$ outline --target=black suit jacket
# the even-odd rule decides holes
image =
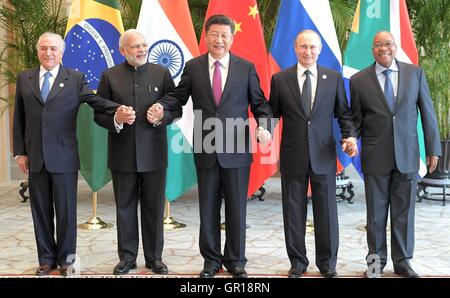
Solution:
[[[331,174],[336,173],[336,144],[333,134],[333,118],[337,118],[340,126],[343,138],[356,136],[351,117],[351,113],[347,103],[342,77],[339,73],[327,68],[318,65],[318,80],[315,98],[311,114],[307,118],[302,100],[297,75],[297,64],[274,75],[271,81],[270,103],[275,117],[282,117],[283,121],[282,139],[280,153],[280,172],[295,175],[305,174],[308,170],[308,165],[310,161],[312,170],[317,174]]]
[[[215,103],[209,76],[208,53],[193,59],[186,63],[179,85],[171,92],[158,101],[168,110],[175,110],[186,103],[190,96],[192,96],[194,115],[194,159],[197,167],[206,168],[212,167],[217,160],[223,168],[235,168],[251,165],[252,159],[249,127],[245,124],[249,117],[248,110],[249,105],[252,112],[257,121],[263,118],[269,123],[273,113],[264,96],[254,65],[250,62],[231,54],[230,55],[229,70],[226,82],[219,105]],[[213,143],[213,148],[204,148],[203,143]]]
[[[441,148],[436,117],[426,79],[422,69],[414,65],[396,61],[399,69],[398,80],[398,91],[393,114],[389,109],[381,87],[377,78],[374,64],[352,76],[350,80],[351,104],[355,126],[358,134],[361,138],[362,146],[361,155],[362,169],[363,173],[388,173],[396,166],[400,172],[405,173],[417,172],[419,168],[419,150],[417,128],[418,111],[420,111],[425,141],[426,156],[441,156]]]
[[[112,171],[135,172],[144,172],[161,170],[167,167],[167,144],[166,125],[182,115],[181,108],[173,112],[165,111],[162,124],[156,127],[147,121],[146,115],[148,108],[154,104],[156,100],[160,98],[175,87],[168,69],[158,65],[148,63],[136,69],[125,61],[124,63],[103,71],[98,90],[98,94],[122,105],[132,106],[136,113],[136,119],[133,125],[125,124],[119,134],[114,126],[113,117],[95,113],[95,122],[108,129],[108,166]]]
[[[50,173],[61,173],[76,172],[80,167],[79,162],[78,145],[76,133],[76,125],[78,109],[81,103],[87,103],[98,112],[106,112],[113,115],[119,105],[96,96],[88,86],[83,73],[61,66],[45,104],[40,94],[39,79],[39,67],[27,70],[20,73],[17,78],[14,116],[13,125],[14,142],[13,149],[14,156],[19,155],[28,155],[30,172],[39,172],[44,164]]]

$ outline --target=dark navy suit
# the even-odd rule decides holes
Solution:
[[[80,104],[87,103],[99,112],[105,112],[113,115],[119,105],[96,96],[89,88],[83,73],[61,66],[46,101],[42,100],[39,84],[39,68],[34,68],[20,73],[17,78],[14,119],[13,126],[14,141],[13,150],[14,156],[21,155],[29,156],[29,177],[30,197],[39,261],[40,265],[61,265],[73,262],[76,249],[76,209],[77,187],[77,173],[80,167],[76,129],[77,114]],[[53,220],[56,211],[56,242],[54,237],[55,229]]]
[[[343,82],[341,75],[333,70],[317,66],[317,85],[315,98],[310,115],[307,116],[301,96],[297,74],[297,64],[272,76],[270,102],[275,117],[283,119],[283,127],[280,154],[280,168],[282,184],[282,195],[285,238],[287,251],[292,267],[305,271],[309,264],[306,254],[305,237],[305,228],[307,216],[307,198],[308,180],[311,180],[312,195],[316,249],[316,264],[320,270],[335,270],[338,247],[338,225],[336,199],[335,193],[336,185],[335,177],[336,173],[336,144],[333,134],[333,118],[337,118],[340,126],[343,138],[354,137],[355,133],[351,118],[351,113],[346,100]]]

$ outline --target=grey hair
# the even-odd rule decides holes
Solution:
[[[119,48],[125,47],[124,46],[129,37],[135,34],[137,34],[141,35],[144,39],[145,42],[145,36],[139,31],[135,29],[128,29],[120,36],[119,43]]]
[[[63,54],[65,50],[65,42],[61,35],[53,32],[44,32],[39,38],[36,44],[36,48],[37,50],[39,49],[39,45],[42,39],[48,37],[56,39],[59,44],[59,47],[61,50]]]

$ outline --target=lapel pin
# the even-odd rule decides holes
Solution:
[[[158,92],[158,87],[155,87],[154,90],[156,92]]]
[[[323,74],[322,77],[322,79],[325,79],[323,80],[327,79],[327,75]]]
[[[63,85],[65,84],[61,83],[60,82],[59,87],[63,88],[65,86]]]

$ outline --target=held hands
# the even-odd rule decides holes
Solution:
[[[270,143],[271,139],[271,133],[266,129],[260,126],[258,126],[256,130],[256,140],[260,143],[264,145],[266,145]]]
[[[164,109],[162,105],[158,103],[154,103],[147,111],[147,119],[150,123],[155,124],[157,124],[161,122],[163,118],[164,114]]]
[[[342,151],[346,153],[351,157],[355,157],[358,153],[358,148],[356,138],[353,137],[349,137],[341,140],[342,147]]]
[[[25,155],[19,155],[16,160],[17,160],[18,165],[20,169],[23,173],[28,174],[28,157]]]
[[[122,124],[125,123],[129,125],[131,125],[134,123],[136,116],[133,107],[126,106],[124,105],[119,106],[116,111],[115,119],[118,124]]]
[[[427,156],[426,158],[426,162],[428,167],[428,171],[430,174],[436,169],[439,157],[437,156]]]

